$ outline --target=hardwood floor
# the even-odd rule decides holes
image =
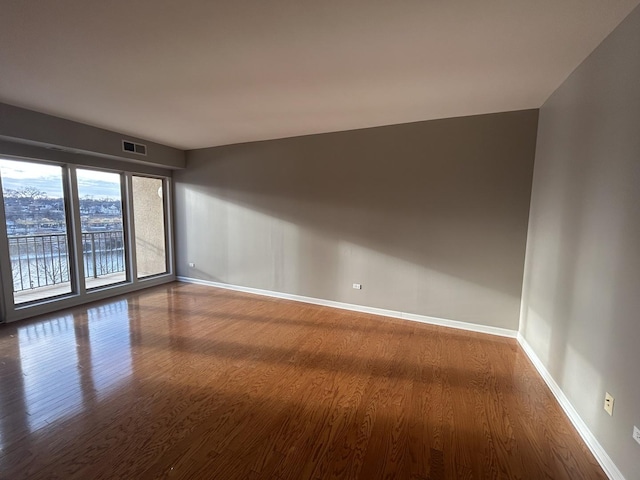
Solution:
[[[344,479],[601,479],[605,476],[522,351],[514,340],[187,284],[173,284],[26,322],[0,326],[0,479],[8,479]]]

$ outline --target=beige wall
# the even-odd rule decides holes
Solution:
[[[167,268],[166,259],[164,217],[164,207],[162,193],[162,179],[132,176],[132,189],[136,251],[137,277],[142,277],[166,272]]]
[[[640,427],[640,32],[640,9],[636,9],[560,87],[541,109],[523,293],[522,333],[603,447],[628,479],[640,478],[640,446],[631,439],[633,425]],[[602,408],[606,390],[616,398],[613,418],[609,417]]]
[[[187,169],[175,173],[177,274],[196,278],[517,330],[537,120],[537,110],[450,119],[189,151]],[[352,283],[364,284],[361,291],[352,289]]]

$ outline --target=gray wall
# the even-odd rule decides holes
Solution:
[[[34,145],[40,147],[59,147],[81,154],[97,155],[106,158],[126,161],[166,168],[183,168],[185,164],[185,151],[111,131],[6,104],[0,103],[0,140],[8,141],[12,143]],[[122,139],[141,143],[147,145],[147,156],[142,156],[122,151]],[[10,153],[1,150],[0,153]]]
[[[640,478],[640,446],[631,439],[633,424],[640,425],[640,10],[636,9],[592,54],[551,97],[541,109],[540,116],[523,292],[522,333],[598,440],[628,479]],[[614,417],[609,417],[602,408],[606,390],[616,397]]]
[[[517,330],[538,112],[525,111],[449,119],[188,151],[186,170],[174,172],[178,275]],[[352,283],[363,283],[362,291],[353,290]]]

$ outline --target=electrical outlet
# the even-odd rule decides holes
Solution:
[[[193,268],[194,266],[195,268],[195,263],[191,262],[188,264],[188,266]]]
[[[614,398],[610,393],[606,392],[605,396],[604,405],[604,410],[611,416],[613,415],[614,399]]]
[[[357,283],[354,283],[353,286],[354,290],[355,289],[361,290],[362,289],[362,285]]]
[[[632,436],[634,440],[640,444],[640,428],[639,428],[636,426],[634,426],[633,434]]]

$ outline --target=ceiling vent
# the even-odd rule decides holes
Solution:
[[[147,147],[146,145],[123,140],[122,143],[124,152],[132,153],[147,156]]]

